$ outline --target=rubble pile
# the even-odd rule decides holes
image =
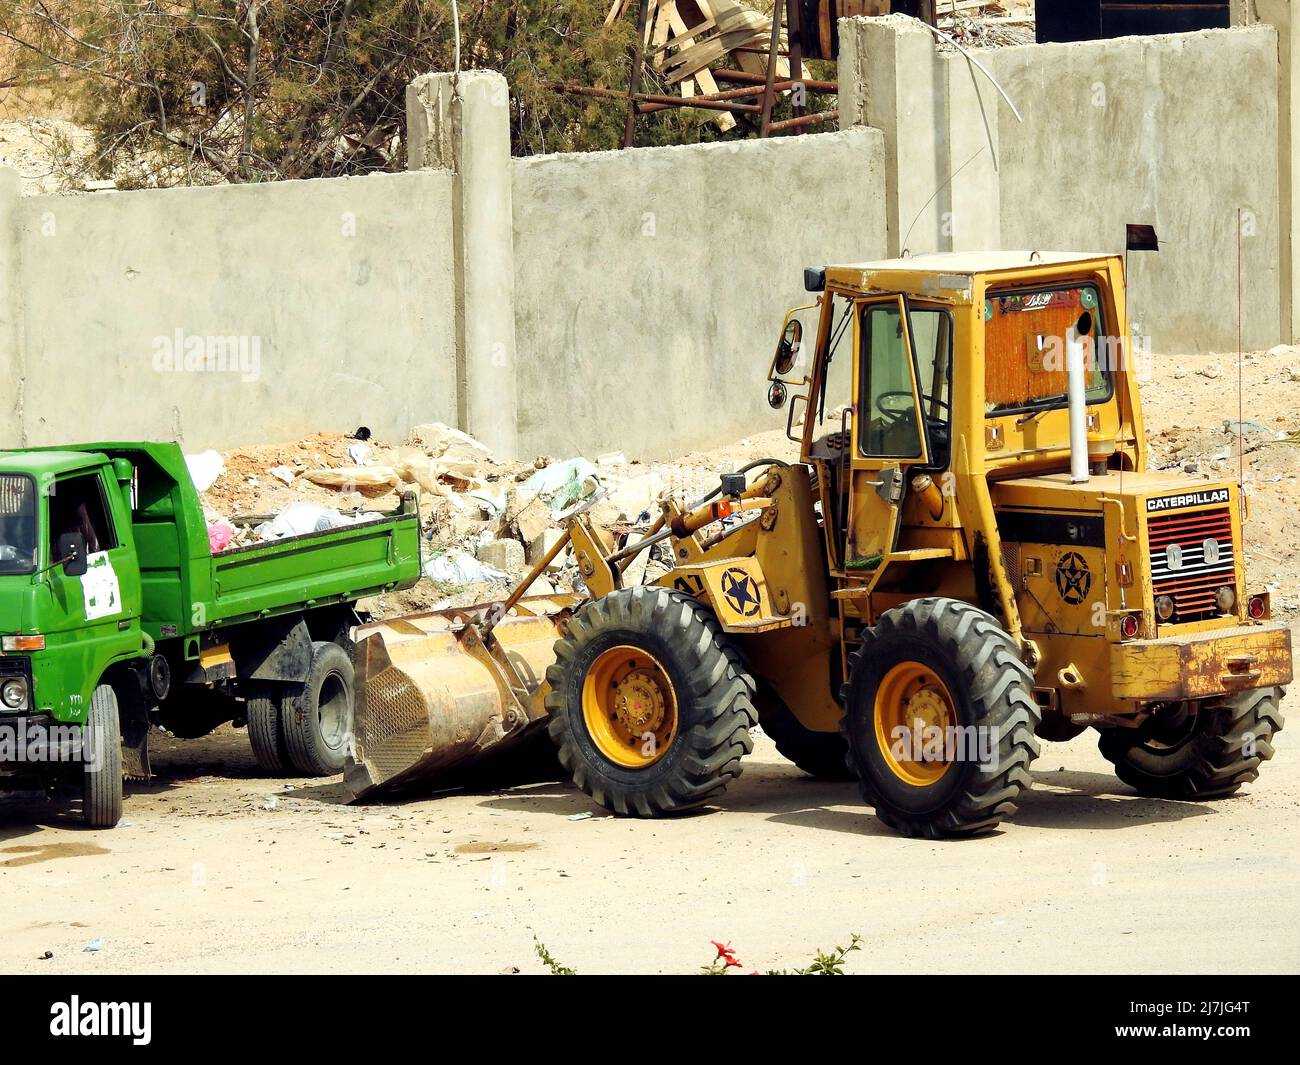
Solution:
[[[718,452],[688,456],[669,465],[631,461],[621,453],[559,459],[542,456],[526,462],[498,460],[480,441],[444,423],[417,426],[400,445],[379,441],[363,428],[350,435],[317,434],[289,443],[186,456],[204,505],[214,552],[375,518],[398,507],[402,492],[416,492],[420,501],[425,576],[416,587],[361,604],[377,618],[502,598],[554,545],[569,514],[588,506],[595,520],[620,535],[644,531],[659,513],[662,494],[694,500],[717,485],[718,475],[772,448],[780,457],[792,457],[783,433],[769,433]],[[531,595],[582,591],[581,576],[567,548],[534,584]],[[646,558],[644,579],[653,579],[665,559]]]

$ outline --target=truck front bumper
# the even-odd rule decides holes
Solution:
[[[1146,702],[1206,699],[1248,689],[1290,684],[1293,677],[1290,628],[1283,623],[1268,623],[1116,644],[1112,650],[1112,688],[1115,698]]]

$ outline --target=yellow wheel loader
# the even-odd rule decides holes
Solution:
[[[1121,779],[1146,795],[1216,799],[1255,779],[1283,722],[1278,703],[1292,675],[1289,629],[1271,621],[1267,594],[1246,589],[1240,485],[1149,470],[1137,384],[1139,357],[1129,338],[1120,256],[1006,252],[934,255],[805,271],[814,302],[787,315],[768,374],[770,404],[788,407],[787,432],[800,446],[799,462],[765,460],[724,476],[709,497],[689,502],[665,499],[657,523],[638,538],[618,539],[584,513],[573,514],[564,537],[506,602],[370,625],[358,630],[359,711],[348,785],[356,797],[442,777],[546,731],[574,782],[600,806],[622,815],[673,815],[716,800],[740,771],[758,724],[790,760],[817,777],[856,776],[864,799],[897,832],[931,838],[987,833],[1015,809],[1043,740],[1067,740],[1092,727]],[[587,596],[526,597],[532,578],[571,546]],[[629,579],[634,556],[649,549],[671,554],[672,568],[646,585]]]

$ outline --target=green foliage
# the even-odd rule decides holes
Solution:
[[[123,186],[322,177],[404,168],[405,86],[422,73],[454,69],[455,47],[450,0],[333,0],[309,5],[290,0],[216,0],[109,2],[105,0],[0,0],[1,82],[48,85],[75,107],[76,117],[96,134],[94,176],[115,176]],[[626,87],[634,27],[628,19],[605,27],[608,0],[466,0],[461,5],[461,67],[498,69],[510,83],[510,123],[514,154],[617,148],[627,107],[622,101],[555,93],[553,85],[564,82],[618,89]],[[638,122],[638,143],[681,143],[715,135],[716,128],[699,112],[671,111]],[[647,91],[663,91],[650,80]]]
[[[829,952],[824,952],[819,949],[813,962],[805,968],[792,970],[771,970],[767,975],[844,975],[844,964],[848,954],[861,949],[861,936],[854,933],[848,946],[838,945]]]
[[[559,963],[550,953],[546,946],[538,939],[534,937],[535,950],[539,958],[552,975],[563,976],[571,976],[576,975],[574,970]]]

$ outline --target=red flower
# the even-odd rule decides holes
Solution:
[[[735,955],[734,950],[727,944],[723,944],[716,941],[710,941],[717,953],[715,960],[720,960],[724,961],[727,967],[740,967],[741,963]]]

